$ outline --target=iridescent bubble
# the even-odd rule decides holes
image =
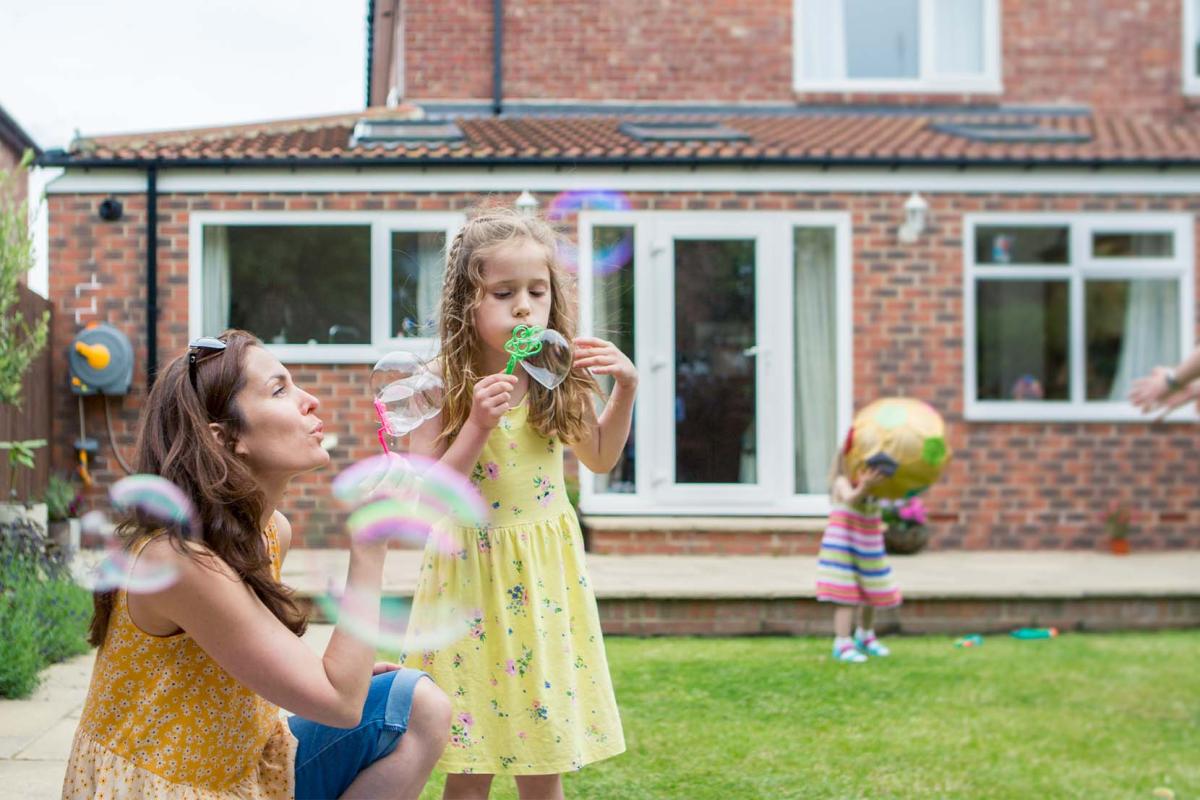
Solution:
[[[371,374],[370,384],[377,414],[386,434],[393,437],[404,436],[440,412],[444,395],[444,387],[441,378],[433,372],[422,358],[408,351],[392,351],[383,356],[375,365]]]
[[[451,526],[475,527],[486,523],[487,507],[475,486],[465,476],[435,460],[415,455],[401,456],[394,452],[358,461],[339,474],[333,483],[333,495],[353,510],[346,522],[350,535],[360,541],[390,540],[409,547],[425,546],[430,539],[438,552],[449,552],[452,547],[449,539],[442,531]]]
[[[422,604],[414,616],[414,604],[410,598],[390,597],[375,598],[369,594],[349,590],[340,593],[332,592],[314,598],[314,603],[325,618],[336,623],[348,633],[375,648],[396,651],[438,650],[470,635],[473,627],[473,618],[470,612],[447,602],[436,601]],[[378,624],[375,623],[375,608],[378,608]]]
[[[547,206],[546,217],[553,222],[561,222],[583,210],[616,211],[628,211],[632,206],[627,196],[618,192],[592,189],[563,192],[553,198]],[[616,236],[595,237],[591,243],[580,243],[580,246],[591,246],[591,270],[594,274],[607,275],[618,271],[632,262],[634,241],[631,228],[622,226]],[[570,243],[563,243],[559,249],[559,259],[569,270],[576,271],[581,263],[577,246]]]
[[[178,579],[178,570],[172,562],[154,558],[142,552],[135,556],[122,546],[106,516],[101,511],[92,511],[85,515],[81,525],[88,533],[102,536],[106,542],[103,557],[89,568],[81,568],[76,575],[77,581],[92,591],[124,590],[131,593],[152,593],[165,589]],[[198,530],[198,521],[191,502],[177,486],[159,476],[138,474],[129,476],[115,483],[110,489],[110,499],[114,508],[134,517],[148,530],[176,528],[185,536],[193,536]]]
[[[548,389],[554,389],[566,380],[572,368],[573,360],[571,345],[563,335],[554,330],[542,329],[537,336],[540,346],[537,352],[519,361],[520,366],[532,377]]]

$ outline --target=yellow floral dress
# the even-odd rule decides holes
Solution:
[[[164,800],[179,798],[251,798],[255,800],[280,800],[294,797],[294,765],[296,741],[275,706],[231,678],[186,632],[162,638],[145,633],[130,620],[125,591],[117,592],[105,640],[98,652],[89,691],[74,740],[64,780],[63,797],[70,799],[154,798]],[[281,557],[274,521],[266,531],[273,571],[278,581]]]
[[[489,523],[478,528],[458,527],[443,531],[450,542],[432,537],[426,546],[409,628],[420,629],[449,607],[468,620],[468,635],[436,651],[407,652],[402,656],[408,666],[427,670],[454,702],[451,739],[438,766],[446,772],[521,775],[562,773],[625,751],[625,743],[607,664],[594,594],[587,576],[580,527],[564,490],[562,442],[541,436],[528,422],[524,403],[506,413],[488,439],[471,476],[491,509]]]

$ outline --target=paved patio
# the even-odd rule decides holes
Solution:
[[[1062,601],[1117,598],[1132,601],[1194,601],[1200,597],[1200,552],[1151,553],[1120,557],[1097,553],[996,552],[978,553],[949,552],[892,559],[894,569],[908,600],[1014,601]],[[601,603],[631,601],[704,601],[811,600],[816,559],[806,557],[605,556],[589,556],[591,576]],[[0,700],[0,800],[38,800],[58,797],[69,748],[86,693],[94,656],[88,655],[49,668],[37,693],[27,701]],[[289,555],[284,579],[305,595],[319,593],[345,575],[345,552],[298,550]],[[414,589],[419,553],[400,550],[389,555],[384,591],[405,596]],[[326,625],[313,625],[305,640],[321,652],[332,630]]]

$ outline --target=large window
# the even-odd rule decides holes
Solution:
[[[1192,230],[1187,217],[1106,215],[1059,218],[980,215],[966,219],[967,415],[975,419],[1139,419],[1126,400],[1132,381],[1157,366],[1177,363],[1189,338],[1192,303]]]
[[[837,91],[1000,92],[999,47],[999,0],[794,0],[794,70],[796,91]]]
[[[432,350],[442,277],[445,244],[463,219],[457,214],[249,213],[197,213],[192,219],[191,333],[212,335],[230,326],[245,329],[259,336],[282,359],[320,362],[371,361],[404,339],[416,350]]]

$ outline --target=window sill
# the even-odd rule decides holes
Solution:
[[[1144,414],[1127,403],[1102,403],[1080,404],[1056,402],[968,402],[964,411],[964,419],[968,422],[1013,422],[1084,423],[1103,422],[1112,423],[1153,424],[1161,421],[1156,414]],[[1160,422],[1167,423],[1192,423],[1200,421],[1200,417],[1195,410],[1185,408],[1176,411]]]
[[[796,81],[793,85],[794,92],[804,94],[827,93],[880,94],[991,94],[999,95],[1004,92],[1001,82],[989,80],[937,81],[938,82],[913,81],[840,80],[842,81]]]

